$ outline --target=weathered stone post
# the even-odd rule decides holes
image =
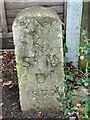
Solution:
[[[49,112],[47,111],[53,112],[58,111],[60,108],[60,104],[57,100],[58,95],[55,91],[55,85],[59,87],[59,91],[62,93],[64,90],[64,79],[63,60],[63,56],[62,35],[62,27],[61,22],[58,16],[54,11],[49,8],[39,7],[30,7],[32,8],[27,8],[23,10],[19,13],[18,14],[13,24],[13,36],[15,47],[16,60],[17,64],[17,68],[19,84],[20,102],[22,111],[25,112],[42,111]]]
[[[68,53],[66,53],[66,57],[71,61],[72,61],[74,66],[77,67],[78,67],[78,56],[76,54],[80,51],[76,49],[78,48],[76,47],[79,47],[80,41],[80,30],[81,26],[82,12],[83,0],[74,0],[76,1],[71,0],[67,0],[67,13],[66,28],[66,45],[68,49]]]

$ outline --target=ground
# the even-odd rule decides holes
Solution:
[[[3,84],[2,85],[3,89],[2,87],[2,112],[3,118],[13,118],[18,117],[16,118],[20,117],[21,113],[19,103],[19,97],[18,90],[19,92],[18,84],[17,73],[16,69],[15,65],[16,67],[15,57],[13,52],[3,52],[1,56],[0,57],[2,57],[2,61],[3,65],[2,66],[2,76],[3,80],[2,78],[1,80]]]
[[[2,100],[0,100],[1,101],[0,106],[1,108],[2,106],[2,118],[5,119],[7,118],[9,120],[12,118],[15,119],[15,118],[19,119],[19,118],[21,119],[25,117],[23,115],[20,108],[19,93],[18,80],[16,66],[15,56],[14,52],[7,51],[3,51],[5,52],[0,53],[0,60],[2,60],[2,65],[0,71],[2,74],[2,78],[0,75],[1,79],[0,77],[0,83],[2,83],[2,85],[0,84],[2,88]],[[63,114],[56,115],[50,114],[46,115],[48,114],[44,114],[40,112],[37,115],[38,118],[49,118],[47,117],[52,118],[58,118],[60,120],[73,120],[69,118],[71,117],[71,118],[75,117],[74,120],[83,120],[83,118],[78,119],[77,114],[75,114],[75,113],[69,116],[68,114],[68,116],[64,116]],[[68,68],[70,69],[71,65],[69,63]]]

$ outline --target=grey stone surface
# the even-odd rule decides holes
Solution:
[[[66,55],[69,60],[72,61],[74,66],[78,67],[78,56],[75,55],[80,51],[76,50],[79,45],[80,41],[80,30],[81,26],[82,12],[83,2],[82,0],[74,1],[72,0],[68,0],[67,5],[67,13],[66,28],[66,44],[68,48],[68,53]]]
[[[41,111],[39,110],[45,111],[50,110],[51,112],[59,110],[61,105],[57,100],[58,95],[55,91],[55,85],[60,87],[58,88],[61,93],[64,91],[64,79],[63,60],[63,56],[62,35],[62,27],[61,22],[58,16],[55,12],[48,8],[38,7],[30,7],[32,8],[27,8],[20,12],[17,16],[13,24],[13,35],[15,47],[16,60],[17,64],[17,68],[19,84],[20,102],[22,111],[26,112],[27,111],[35,110],[36,111]]]

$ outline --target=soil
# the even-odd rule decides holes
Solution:
[[[0,60],[2,60],[2,66],[0,70],[1,75],[2,73],[2,78],[0,75],[1,79],[0,77],[0,83],[2,83],[2,85],[0,84],[2,88],[2,100],[0,100],[0,107],[2,107],[2,116],[0,116],[3,120],[10,120],[12,119],[19,120],[17,119],[22,120],[24,118],[25,118],[21,111],[20,107],[19,94],[18,80],[16,66],[15,56],[14,52],[8,51],[2,51],[4,52],[0,53]],[[65,117],[62,113],[58,114],[45,114],[41,112],[40,112],[38,113],[37,114],[37,119],[41,118],[43,120],[47,119],[48,120],[53,120],[51,119],[56,120],[54,119],[58,118],[58,120],[71,120],[69,116],[67,116]],[[76,114],[72,115],[77,117],[74,119],[73,120],[77,120],[78,120],[77,116],[75,115]],[[29,119],[31,120],[31,118],[27,118],[25,119]]]
[[[4,79],[1,79],[2,83],[2,117],[5,118],[9,118],[7,119],[14,118],[19,118],[21,115],[21,113],[19,101],[19,94],[18,81],[16,67],[15,57],[14,52],[6,51],[2,52],[2,56],[1,54],[0,56],[2,59],[2,78]]]

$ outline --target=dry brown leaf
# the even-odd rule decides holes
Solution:
[[[0,103],[0,107],[2,107],[4,104],[5,103]]]
[[[81,104],[79,103],[76,104],[77,107],[81,107]]]
[[[1,82],[4,80],[0,79],[0,83]]]
[[[38,113],[38,117],[43,117],[44,115],[41,111]]]
[[[0,54],[0,60],[4,59],[3,58],[2,54],[1,56]]]
[[[11,81],[10,81],[3,83],[2,87],[3,86],[8,86],[12,85],[13,82]]]
[[[84,120],[84,119],[83,115],[78,115],[78,119],[80,120]]]

